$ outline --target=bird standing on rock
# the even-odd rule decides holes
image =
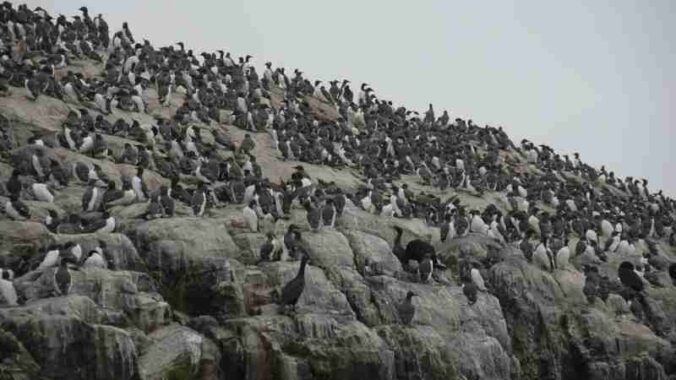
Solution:
[[[321,212],[322,214],[323,225],[332,228],[335,226],[336,212],[336,208],[333,203],[334,203],[333,198],[326,199],[326,204],[322,208]]]
[[[9,200],[4,204],[5,212],[11,219],[16,220],[25,220],[30,218],[31,214],[29,209],[19,198],[17,194],[11,194]]]
[[[249,229],[253,232],[258,232],[258,217],[255,211],[256,205],[256,200],[251,200],[248,205],[243,208],[243,215]]]
[[[18,299],[17,295],[16,290],[12,282],[14,275],[13,271],[8,269],[0,269],[0,300],[4,301],[4,304],[8,306],[16,306]]]
[[[634,266],[631,262],[625,261],[620,264],[618,271],[618,276],[622,284],[627,288],[632,290],[636,292],[640,292],[644,290],[644,285],[643,281],[638,274],[634,271]]]
[[[281,306],[286,307],[290,306],[295,312],[296,305],[305,287],[305,270],[309,261],[309,257],[306,252],[303,252],[299,269],[297,275],[283,287],[281,295]]]
[[[398,305],[397,309],[401,322],[405,325],[410,325],[414,317],[415,313],[415,308],[412,302],[412,297],[417,295],[413,292],[408,290],[406,297],[403,302]]]
[[[476,286],[478,291],[483,291],[483,292],[487,291],[484,280],[479,269],[480,264],[477,262],[472,262],[471,267],[472,265],[472,268],[470,272],[470,276],[472,281]]]
[[[308,214],[306,215],[308,223],[314,232],[318,232],[322,226],[322,219],[321,210],[317,207],[313,205],[311,201],[307,200],[304,204],[304,206]]]
[[[250,152],[255,148],[255,143],[253,139],[251,138],[250,134],[245,134],[245,136],[240,145],[240,152],[248,154]]]
[[[261,246],[259,250],[259,262],[265,261],[269,261],[277,259],[281,261],[285,261],[285,258],[281,257],[277,258],[277,257],[282,250],[281,244],[272,232],[267,234],[267,240]]]
[[[55,290],[57,295],[64,296],[68,295],[71,289],[72,285],[72,277],[70,271],[68,267],[68,261],[66,258],[62,257],[59,262],[59,267],[54,273],[54,278]]]
[[[463,292],[463,293],[466,297],[470,306],[476,303],[478,299],[478,290],[475,284],[471,281],[465,281],[462,286]]]
[[[585,281],[583,291],[589,303],[592,304],[598,294],[600,282],[601,279],[598,272],[598,268],[594,266],[585,269]]]
[[[107,264],[105,259],[100,252],[95,250],[91,250],[88,254],[87,258],[84,262],[82,266],[84,268],[96,268],[105,269],[107,268]]]
[[[428,252],[420,263],[418,269],[420,278],[420,282],[425,283],[429,282],[432,277],[434,266],[431,256]]]
[[[206,193],[206,187],[202,182],[195,191],[191,199],[191,207],[193,211],[193,215],[199,217],[203,216],[206,209],[207,198]]]
[[[403,230],[398,226],[394,226],[396,233],[395,239],[393,245],[393,250],[392,248],[393,253],[399,260],[403,264],[407,264],[406,251],[401,245],[401,241]]]

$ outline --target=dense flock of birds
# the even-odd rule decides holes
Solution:
[[[53,234],[113,233],[118,225],[111,208],[146,202],[145,219],[174,217],[178,204],[188,206],[197,218],[225,204],[243,204],[242,216],[251,231],[264,233],[268,239],[260,248],[260,261],[300,259],[299,274],[282,289],[280,304],[294,306],[303,292],[305,267],[310,259],[298,226],[292,224],[282,238],[273,233],[275,222],[288,216],[293,205],[305,208],[311,231],[334,227],[348,204],[387,218],[419,218],[440,229],[442,243],[474,233],[520,248],[525,260],[549,271],[566,269],[574,257],[586,274],[584,292],[590,302],[616,292],[630,303],[638,316],[645,301],[646,286],[663,286],[658,277],[662,272],[676,278],[676,266],[659,253],[659,244],[676,245],[673,217],[676,203],[661,192],[651,193],[646,180],[629,177],[622,179],[602,167],[599,171],[584,163],[576,153],[571,157],[523,139],[517,147],[500,127],[480,127],[469,120],[451,119],[447,111],[438,116],[432,105],[422,114],[378,98],[366,82],[354,93],[348,80],[310,81],[297,69],[288,74],[268,62],[260,76],[250,56],[235,58],[222,51],[197,54],[180,43],[156,49],[148,40],[136,41],[127,23],[112,35],[102,15],[92,18],[84,6],[79,16],[54,18],[39,7],[33,10],[5,2],[0,8],[0,95],[7,96],[22,86],[32,100],[48,96],[79,105],[68,114],[59,133],[35,134],[23,140],[9,119],[0,116],[0,154],[14,169],[0,188],[5,216],[16,221],[31,219],[31,210],[23,200],[52,203],[56,193],[74,183],[86,186],[80,212],[61,216],[52,208],[43,222]],[[81,267],[108,267],[103,241],[85,254],[76,239],[69,243],[45,247],[43,256],[1,270],[2,292],[5,304],[15,305],[20,302],[12,285],[13,277],[35,271],[54,270],[56,295],[68,294],[71,281],[69,271]],[[356,170],[363,174],[364,184],[357,192],[348,192],[331,183],[313,181],[300,164],[289,179],[276,184],[265,178],[254,154],[256,143],[253,133],[268,133],[282,159]],[[416,239],[402,247],[402,230],[397,228],[392,251],[417,282],[435,281],[437,270],[446,268],[430,242]],[[484,272],[500,260],[499,254],[480,261],[461,256],[458,276],[470,304],[476,302],[478,292],[491,291]],[[146,113],[151,91],[156,91],[160,108],[169,108],[178,93],[185,98],[170,118],[156,116],[153,123],[109,117],[119,110]],[[471,209],[456,196],[444,198],[433,194],[445,191],[480,196],[486,193],[503,194],[506,206],[490,205],[483,210]],[[136,166],[135,176],[110,179],[98,163],[105,160]],[[68,70],[72,60],[92,60],[104,66],[100,76],[90,77]],[[224,120],[248,132],[241,144],[235,144],[223,128],[210,128]],[[151,193],[147,187],[143,171],[152,170],[171,182]],[[53,152],[57,146],[95,159],[65,163]],[[616,276],[598,270],[613,255],[635,259],[622,262]],[[404,324],[413,319],[412,291],[398,308]],[[406,177],[436,190],[414,193],[405,182]],[[119,153],[109,147],[110,135],[129,140]],[[318,106],[337,114],[335,118],[315,110]],[[650,249],[642,254],[636,248],[642,242]],[[186,176],[196,180],[197,185],[186,185]]]

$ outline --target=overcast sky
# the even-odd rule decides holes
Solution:
[[[269,60],[290,70],[299,68],[311,79],[329,80],[346,77],[356,85],[366,80],[380,97],[422,111],[432,102],[438,112],[446,108],[453,117],[471,118],[478,124],[502,125],[516,142],[526,137],[537,144],[544,143],[564,153],[580,152],[582,159],[595,166],[603,165],[621,175],[646,176],[652,187],[676,196],[676,69],[676,0],[635,0],[501,1],[489,2],[453,0],[383,1],[344,0],[336,1],[305,0],[283,1],[243,0],[184,1],[154,0],[75,1],[69,0],[28,0],[29,6],[41,5],[46,9],[69,16],[85,3],[93,14],[103,13],[114,32],[127,20],[136,38],[148,38],[156,47],[181,40],[196,51],[223,49],[236,56],[252,54],[258,67]]]

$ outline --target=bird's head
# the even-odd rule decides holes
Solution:
[[[625,270],[634,270],[634,266],[631,262],[625,261],[621,263],[619,268]]]

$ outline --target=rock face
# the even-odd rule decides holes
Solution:
[[[16,221],[0,216],[0,268],[13,268],[22,275],[12,281],[21,302],[13,307],[0,303],[0,379],[117,379],[144,380],[177,379],[309,380],[377,379],[381,380],[438,379],[533,379],[664,380],[676,378],[676,287],[663,275],[660,286],[647,289],[642,319],[636,318],[625,300],[616,294],[588,303],[583,288],[585,280],[578,264],[547,273],[526,261],[516,244],[506,245],[481,234],[472,234],[441,243],[438,228],[431,228],[421,219],[388,218],[370,214],[349,203],[334,227],[311,232],[303,209],[294,205],[288,218],[271,227],[280,237],[291,222],[299,226],[310,261],[305,274],[305,287],[294,312],[278,306],[282,287],[298,273],[299,261],[259,262],[259,246],[266,238],[264,233],[250,231],[243,221],[241,205],[208,209],[204,217],[193,217],[191,209],[178,203],[175,217],[149,220],[140,217],[148,205],[141,203],[113,208],[112,213],[119,220],[115,233],[52,234],[42,222],[50,209],[62,213],[79,212],[86,184],[75,181],[59,191],[54,203],[27,201],[34,214],[29,220]],[[20,127],[16,137],[23,145],[33,132],[52,133],[58,130],[72,106],[53,98],[41,97],[34,103],[26,99],[23,88],[12,88],[13,95],[0,98],[0,113]],[[68,296],[56,293],[54,269],[36,270],[50,244],[79,243],[85,254],[103,242],[107,268],[81,268],[71,271],[72,285]],[[423,284],[392,254],[395,226],[403,228],[402,246],[415,239],[432,242],[448,270],[436,270],[431,281]],[[469,304],[458,279],[459,261],[468,257],[476,261],[495,260],[495,264],[483,274],[488,290],[479,292],[477,302]],[[278,160],[269,135],[252,133],[257,144],[255,151],[266,177],[289,177],[296,163]],[[79,161],[96,164],[119,185],[121,175],[132,175],[134,167],[57,148],[49,152],[67,165]],[[155,94],[150,94],[150,115],[119,111],[105,118],[112,123],[117,117],[153,124],[153,116],[171,117],[170,108],[182,104],[177,94],[167,109],[160,107]],[[355,187],[359,182],[352,171],[306,165],[313,178],[335,182],[343,188]],[[461,201],[480,209],[493,202],[503,208],[509,204],[502,194],[460,194]],[[26,151],[18,148],[0,160],[3,186],[14,164],[21,165]],[[308,105],[321,120],[334,120],[338,114],[333,107],[309,96]],[[412,290],[415,312],[411,325],[403,325],[397,307]],[[238,143],[245,132],[223,124],[216,126],[197,123],[206,132],[222,127]],[[73,70],[95,76],[103,68],[74,61]],[[151,191],[168,181],[149,169],[146,181]],[[673,247],[659,246],[660,258],[667,263],[676,261]],[[612,257],[600,269],[614,275],[618,264],[627,257]],[[126,139],[111,138],[111,148],[118,153]],[[415,188],[433,192],[426,186],[415,184]],[[640,253],[630,258],[641,261]],[[273,95],[271,104],[281,101]]]
[[[634,319],[620,297],[588,306],[582,292],[584,276],[572,267],[549,274],[525,262],[517,249],[474,234],[441,244],[438,231],[419,220],[382,218],[348,205],[336,228],[310,232],[301,209],[293,209],[290,220],[304,228],[302,240],[311,258],[306,275],[306,287],[293,314],[282,313],[274,303],[282,286],[297,274],[298,261],[255,264],[263,235],[242,228],[240,207],[211,210],[208,217],[179,216],[148,221],[126,220],[143,211],[134,205],[115,211],[122,222],[119,234],[54,235],[39,222],[0,220],[2,264],[9,267],[41,254],[49,244],[76,241],[87,251],[100,240],[105,242],[108,269],[84,269],[72,272],[73,284],[69,297],[55,297],[52,271],[30,272],[14,281],[24,305],[0,308],[0,337],[2,344],[0,370],[13,374],[13,379],[51,378],[56,379],[447,379],[666,379],[676,368],[672,333],[661,336]],[[407,274],[392,252],[395,224],[404,230],[403,245],[415,238],[432,241],[451,270],[436,275],[452,279],[424,284],[403,280]],[[491,251],[502,259],[486,274],[490,292],[480,292],[477,303],[469,305],[459,286],[454,285],[455,267],[461,252],[482,261]],[[675,289],[669,284],[653,292],[653,318],[666,332],[673,331]],[[396,308],[410,289],[414,292],[415,315],[411,326],[402,326]],[[78,202],[64,197],[53,206],[65,209]],[[282,222],[274,229],[281,232],[287,227]]]

